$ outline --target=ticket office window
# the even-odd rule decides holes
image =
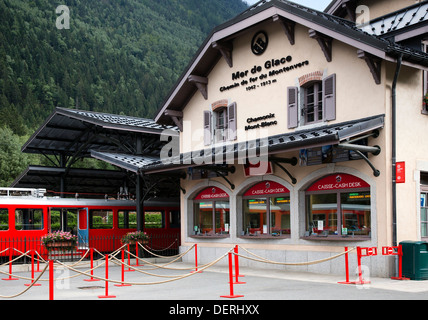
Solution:
[[[328,192],[311,192],[306,194],[306,235],[322,235],[327,236],[331,235],[346,236],[356,236],[369,237],[371,234],[371,201],[370,190],[361,190]]]
[[[247,236],[285,236],[290,235],[290,195],[282,195],[284,196],[266,197],[259,198],[255,197],[244,197],[243,202],[243,226],[242,235]]]
[[[221,235],[229,235],[230,223],[230,204],[228,200],[218,200],[214,201],[200,201],[194,203],[194,235],[204,236]]]

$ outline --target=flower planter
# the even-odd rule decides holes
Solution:
[[[73,241],[61,241],[59,242],[54,242],[46,243],[45,246],[46,247],[48,251],[56,250],[65,251],[74,251],[75,249],[75,243],[74,245]]]

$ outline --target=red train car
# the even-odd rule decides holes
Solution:
[[[42,252],[43,250],[40,239],[50,232],[61,230],[70,232],[78,237],[78,243],[80,250],[91,247],[103,252],[113,251],[121,246],[120,238],[127,233],[137,229],[137,217],[135,200],[88,199],[45,197],[45,189],[24,189],[0,188],[0,252],[11,246],[23,252],[32,249]],[[180,211],[178,202],[164,199],[147,200],[144,204],[145,230],[151,237],[149,247],[155,250],[161,250],[165,248],[178,249],[180,233]],[[8,255],[7,251],[3,255]]]

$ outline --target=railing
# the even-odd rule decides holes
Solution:
[[[40,237],[34,238],[30,237],[16,238],[0,238],[0,264],[9,261],[10,257],[10,248],[12,248],[12,257],[20,256],[24,253],[34,250],[38,252],[44,258],[51,258],[65,262],[70,262],[80,260],[85,254],[89,248],[95,248],[95,253],[100,252],[104,254],[113,252],[122,246],[121,237],[115,236],[98,236],[85,239],[80,238],[75,251],[62,251],[58,250],[48,251],[43,244]],[[155,255],[168,256],[172,256],[179,253],[180,239],[180,233],[171,233],[167,234],[154,234],[150,236],[150,241],[145,247],[147,250],[138,249],[138,255],[141,257],[149,258]],[[28,256],[24,256],[13,263],[15,264],[23,264],[30,263],[31,258]],[[129,245],[129,251],[135,253],[137,245]],[[85,255],[85,259],[90,259],[89,255]]]

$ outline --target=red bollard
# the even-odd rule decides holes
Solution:
[[[54,262],[53,260],[49,260],[49,300],[52,301],[54,300],[54,281],[55,283],[54,276]]]
[[[399,256],[399,273],[398,277],[393,277],[390,279],[395,280],[412,280],[409,278],[403,277],[402,272],[402,258],[403,256],[402,245],[398,245],[400,246],[390,247],[383,247],[382,250],[382,255],[387,256]]]
[[[246,282],[240,282],[238,278],[239,276],[239,271],[238,256],[236,254],[234,255],[235,257],[235,280],[234,284],[246,284]],[[235,253],[238,253],[237,251],[238,251],[237,245],[234,250]]]
[[[138,242],[136,242],[136,254],[135,252],[136,260],[136,264],[131,266],[137,267],[141,266],[139,265],[138,248]],[[144,266],[144,265],[140,265],[142,266]]]
[[[202,273],[202,271],[198,271],[198,247],[196,243],[195,246],[195,271],[191,271],[191,273]]]
[[[239,274],[239,257],[237,254],[238,254],[238,245],[236,245],[234,249],[235,255],[235,268],[237,268],[238,270],[237,277],[245,277],[245,275],[243,275]]]
[[[124,249],[122,249],[122,261],[121,272],[122,280],[121,278],[122,283],[120,284],[116,284],[114,285],[118,287],[131,286],[131,284],[125,284],[124,281],[124,271],[125,273],[124,266]]]
[[[108,255],[106,255],[106,265],[105,269],[106,275],[105,291],[105,295],[103,296],[99,296],[97,297],[101,299],[110,298],[116,298],[116,296],[108,294]]]
[[[345,260],[346,276],[346,281],[342,282],[337,282],[340,284],[353,284],[353,282],[350,282],[349,275],[349,260],[348,251],[348,247],[345,247]]]
[[[129,244],[127,245],[128,257],[128,266],[131,266],[130,259],[130,253],[129,253],[130,251]],[[129,267],[127,268],[129,269],[124,271],[127,272],[133,272],[136,270],[134,270]]]
[[[234,286],[233,277],[233,269],[232,265],[233,263],[232,254],[230,251],[228,255],[229,257],[229,277],[230,291],[230,295],[220,296],[222,298],[240,298],[245,296],[243,295],[235,295],[234,293],[233,284]]]
[[[12,262],[13,258],[12,254],[13,256],[12,250],[13,252],[13,248],[9,248],[9,278],[5,278],[1,280],[8,281],[20,280],[17,278],[12,278]]]
[[[35,273],[34,266],[34,250],[31,250],[31,261],[32,259],[31,268],[31,279],[32,279],[30,284],[25,284],[25,286],[31,286],[34,282],[34,271]],[[37,283],[32,286],[41,286],[41,284],[39,283]]]
[[[92,282],[101,281],[98,279],[93,278],[93,267],[94,269],[93,260],[93,248],[91,248],[90,251],[91,263],[90,261],[91,274],[91,278],[89,279],[84,279],[84,281],[88,282]]]

